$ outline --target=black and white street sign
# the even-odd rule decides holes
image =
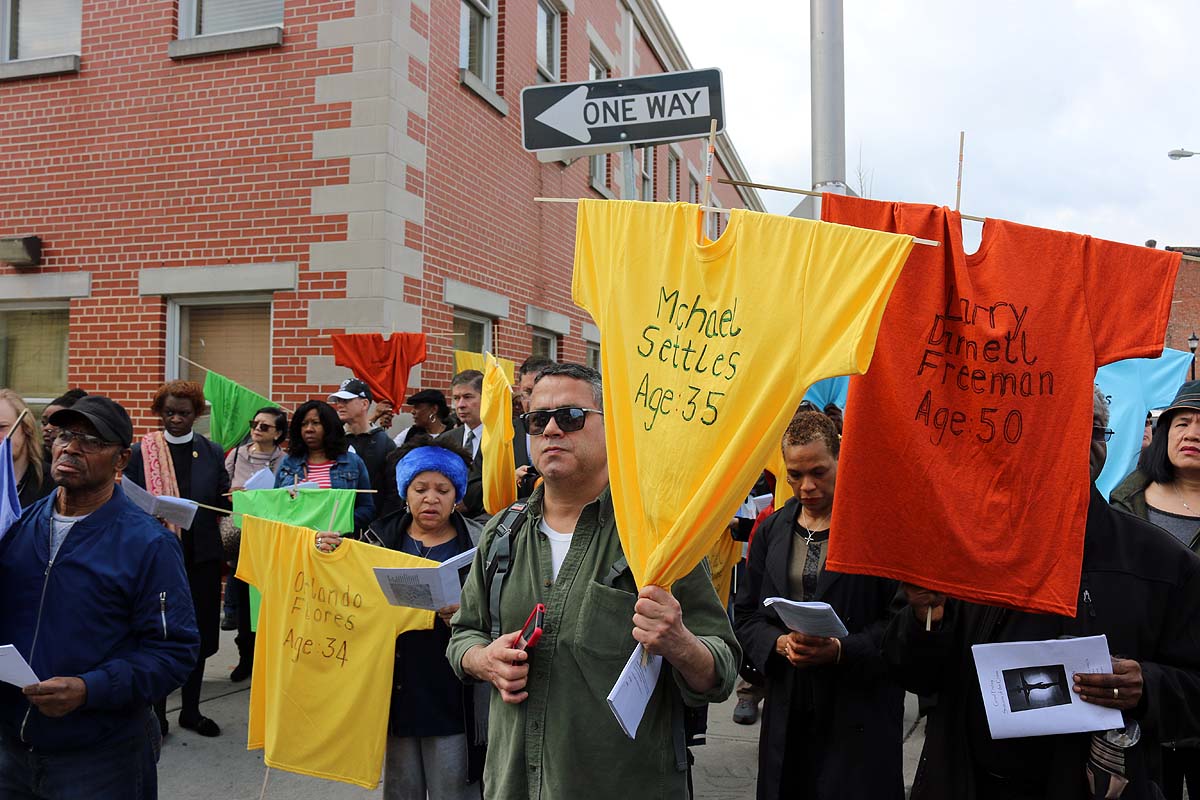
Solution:
[[[717,119],[718,131],[725,129],[721,73],[718,68],[575,83],[557,83],[526,87],[521,94],[523,144],[527,151],[587,149],[593,152],[609,147],[615,149],[641,143],[670,141],[708,136],[711,119]]]

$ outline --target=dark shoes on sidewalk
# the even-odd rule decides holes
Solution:
[[[230,675],[230,680],[235,683],[243,681],[251,677],[252,671],[252,664],[242,659],[232,671]]]
[[[181,716],[179,722],[180,727],[186,729],[193,731],[202,736],[209,737],[216,737],[220,735],[220,728],[214,721],[207,717],[201,716],[193,720],[187,720]]]
[[[732,718],[735,723],[745,725],[751,725],[758,721],[759,715],[758,703],[750,699],[739,699],[735,707]]]
[[[237,630],[237,621],[236,616],[225,614],[220,625],[220,629],[224,631],[232,631]]]

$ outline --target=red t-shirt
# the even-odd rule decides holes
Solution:
[[[881,202],[824,195],[823,220],[938,240],[942,247],[915,246],[888,303],[869,372],[851,378],[827,564],[829,570],[892,577],[976,602],[1075,616],[1089,489],[1089,453],[1095,370],[1103,364],[1132,357],[1157,357],[1162,351],[1180,255],[988,219],[976,254],[963,254],[960,214],[932,206]]]

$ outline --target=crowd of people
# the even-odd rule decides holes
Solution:
[[[1200,382],[1186,383],[1149,433],[1138,467],[1107,500],[1094,488],[1088,510],[1078,614],[1072,618],[978,605],[891,580],[826,571],[843,421],[840,407],[801,405],[780,441],[786,481],[791,497],[756,523],[731,597],[702,563],[671,587],[636,586],[621,548],[609,487],[601,375],[586,366],[529,358],[514,389],[514,450],[520,501],[492,517],[484,511],[480,371],[459,372],[446,389],[424,388],[405,401],[412,423],[391,436],[396,411],[355,378],[291,411],[267,405],[247,420],[244,440],[226,452],[194,428],[207,409],[203,389],[192,381],[169,381],[145,401],[160,424],[137,440],[127,411],[113,400],[74,389],[51,402],[38,419],[15,392],[0,388],[0,436],[9,437],[22,515],[0,542],[0,644],[14,644],[43,680],[22,688],[0,687],[0,798],[156,797],[156,759],[169,727],[165,698],[182,688],[177,726],[204,737],[220,736],[220,724],[200,713],[205,661],[218,651],[220,628],[237,629],[234,683],[251,677],[255,643],[248,586],[235,578],[238,532],[226,510],[251,477],[268,468],[278,489],[304,484],[356,491],[352,530],[316,532],[316,548],[334,553],[346,537],[439,562],[478,547],[458,604],[438,609],[433,627],[398,636],[385,751],[384,797],[690,797],[690,766],[708,705],[739,691],[735,722],[754,723],[762,701],[757,787],[758,798],[901,798],[904,695],[918,693],[928,717],[924,749],[912,788],[913,798],[1179,798],[1200,793],[1200,419]],[[1126,731],[992,740],[971,655],[972,645],[1100,634],[1108,636],[1113,673],[1072,675],[1072,689],[1083,701],[1123,712]],[[664,659],[663,671],[633,739],[619,728],[605,700],[637,644]],[[765,598],[828,602],[847,627],[844,637],[816,637],[790,630]],[[126,483],[200,504],[189,528],[165,526],[132,504]],[[1093,481],[1106,457],[1108,402],[1096,392],[1091,453]],[[535,647],[525,627],[532,610],[545,610]],[[1096,756],[1115,741],[1121,764]]]

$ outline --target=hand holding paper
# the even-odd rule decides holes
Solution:
[[[1112,662],[1113,674],[1076,673],[1073,679],[1074,683],[1073,690],[1084,701],[1097,705],[1125,711],[1134,709],[1140,701],[1143,687],[1142,669],[1138,662],[1130,659],[1121,659],[1113,657]]]

